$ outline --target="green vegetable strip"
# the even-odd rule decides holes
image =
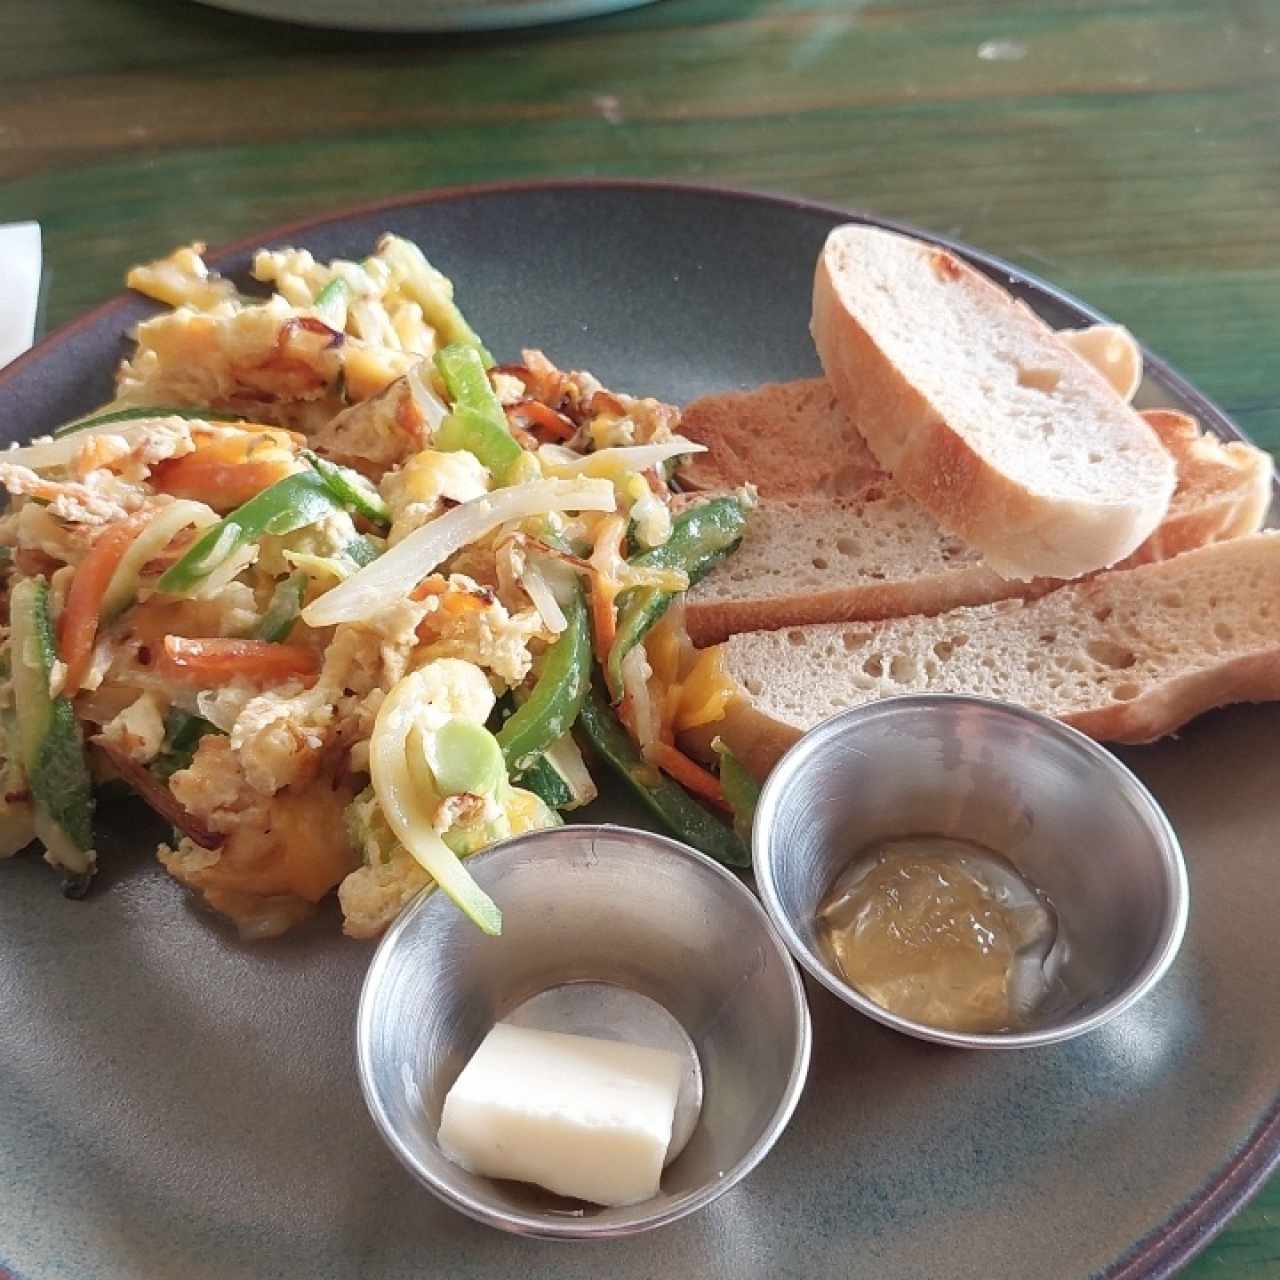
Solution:
[[[11,597],[12,650],[16,716],[24,766],[35,807],[57,829],[44,836],[51,858],[73,874],[92,872],[92,785],[86,761],[80,727],[70,700],[66,696],[50,697],[49,678],[57,652],[54,630],[49,613],[47,582],[42,578],[28,578],[15,583]]]
[[[165,750],[148,765],[151,772],[165,782],[172,774],[189,767],[201,738],[208,733],[220,733],[216,726],[201,717],[173,708],[165,719]]]
[[[577,719],[589,689],[591,664],[591,642],[586,603],[580,586],[575,583],[573,596],[565,611],[567,626],[546,652],[540,674],[529,697],[496,733],[509,771],[514,775],[526,773],[545,749],[570,730]]]
[[[308,575],[300,570],[278,583],[266,610],[254,629],[253,638],[278,643],[285,641],[299,618],[308,581]]]
[[[357,472],[327,460],[309,450],[302,450],[302,456],[324,480],[335,499],[345,507],[383,526],[390,525],[390,512],[385,502],[373,485]]]
[[[317,522],[341,507],[324,480],[315,470],[291,474],[264,490],[210,528],[158,581],[158,589],[164,593],[181,596],[189,594],[231,555],[267,534],[282,535]]]
[[[733,810],[735,831],[747,847],[751,846],[754,817],[760,794],[760,786],[724,742],[718,737],[711,743],[720,760],[719,777],[724,798]]]
[[[422,308],[425,320],[445,344],[460,344],[475,348],[485,367],[492,366],[494,360],[453,300],[451,284],[447,277],[431,264],[416,244],[400,237],[389,235],[380,243],[378,255],[395,267],[401,276],[400,285]]]
[[[317,294],[312,305],[314,310],[320,313],[323,320],[337,328],[344,327],[346,316],[346,310],[350,300],[350,291],[345,281],[340,277],[335,276]]]
[[[674,520],[670,538],[661,546],[631,558],[628,563],[638,567],[684,570],[692,586],[736,547],[746,526],[746,513],[739,499],[727,497],[715,499],[684,512]],[[624,659],[661,617],[676,594],[645,586],[631,589],[620,596],[616,637],[605,665],[608,686],[615,702],[622,697],[621,665]]]
[[[433,443],[436,448],[446,451],[467,450],[475,454],[499,484],[523,451],[512,436],[502,407],[491,387],[483,360],[474,347],[456,344],[444,348],[436,354],[435,363],[445,384],[452,410],[436,432]]]
[[[539,755],[530,767],[513,780],[517,785],[534,793],[550,808],[559,810],[572,805],[574,797],[567,784],[545,755]]]
[[[705,810],[681,787],[645,762],[636,746],[599,691],[592,689],[583,705],[578,723],[594,748],[632,789],[638,797],[676,837],[720,862],[733,867],[749,867],[751,861],[750,850],[735,833]]]
[[[178,417],[188,420],[236,422],[244,419],[242,415],[206,408],[198,408],[161,405],[127,408],[103,413],[64,424],[55,429],[52,434],[57,438],[86,429],[121,422],[157,417]]]
[[[344,548],[342,553],[345,558],[355,564],[358,568],[362,568],[369,564],[381,554],[381,547],[370,538],[364,535],[356,535]]]

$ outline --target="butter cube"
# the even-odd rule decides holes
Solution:
[[[529,1029],[499,1022],[493,1027],[446,1096],[437,1139],[444,1156],[475,1174],[535,1183],[555,1193],[608,1206],[635,1204],[656,1195],[670,1138],[683,1067],[680,1057],[667,1051],[600,1039]]]

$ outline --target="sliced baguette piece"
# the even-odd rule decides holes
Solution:
[[[715,644],[736,632],[848,620],[874,620],[916,613],[926,614],[1018,596],[1031,597],[1062,584],[1056,578],[1021,582],[1000,577],[960,540],[944,533],[930,515],[884,474],[857,491],[825,498],[780,497],[768,472],[760,472],[762,498],[750,516],[745,537],[735,554],[692,589],[686,601],[686,624],[695,645]],[[1176,461],[1179,482],[1163,523],[1126,563],[1143,563],[1169,557],[1210,542],[1254,532],[1261,526],[1271,496],[1272,462],[1269,454],[1241,442],[1225,443],[1201,432],[1192,418],[1172,411],[1154,410],[1143,414]],[[808,422],[804,409],[816,403],[805,384],[797,383],[790,402],[783,394],[787,386],[770,387],[760,403],[736,393],[722,398],[751,430],[748,447],[758,434],[772,436],[775,451],[788,459],[804,454]],[[727,414],[711,454],[696,455],[705,479],[713,480],[718,456],[728,452],[727,478],[735,478],[742,453],[732,414]],[[770,432],[766,411],[783,410]],[[718,418],[708,402],[701,419]]]
[[[1175,486],[1174,464],[1149,427],[1099,372],[1031,312],[994,283],[942,248],[876,228],[851,225],[836,228],[827,240],[815,270],[812,333],[827,379],[879,462],[947,530],[981,552],[990,568],[1009,578],[1074,578],[1115,564],[1133,553],[1162,521]]]
[[[1062,587],[1033,601],[1010,600],[926,618],[913,617],[868,624],[832,624],[734,635],[724,645],[724,672],[737,689],[722,720],[710,728],[760,777],[802,733],[838,712],[892,695],[923,692],[976,694],[1010,701],[1052,715],[1105,742],[1142,743],[1169,734],[1200,713],[1228,703],[1280,699],[1280,533],[1260,533],[1187,552],[1175,559],[1107,573]]]
[[[734,489],[750,484],[762,495],[783,498],[814,497],[856,493],[870,483],[884,478],[883,472],[824,378],[766,384],[747,391],[727,391],[701,397],[683,408],[679,434],[708,447],[708,453],[689,456],[679,466],[679,480],[684,488],[697,491]]]

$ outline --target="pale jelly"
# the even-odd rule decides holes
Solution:
[[[670,1139],[683,1068],[680,1058],[670,1052],[613,1041],[537,1030],[498,1022],[487,1035],[446,1096],[437,1140],[445,1156],[473,1173],[534,1183],[558,1194],[612,1207],[634,1204],[656,1195]]]

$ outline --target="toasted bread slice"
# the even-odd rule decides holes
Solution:
[[[734,635],[725,644],[725,670],[738,689],[722,721],[711,727],[760,777],[804,731],[841,711],[892,695],[924,692],[976,694],[1011,701],[1059,718],[1100,740],[1139,744],[1166,735],[1206,710],[1233,702],[1280,699],[1280,533],[1260,533],[1187,552],[1174,559],[1106,573],[1068,585],[1031,601],[1010,600],[926,618],[913,617],[868,624],[831,624]]]
[[[775,461],[771,468],[758,458],[761,499],[738,551],[689,592],[685,618],[691,638],[700,646],[719,642],[735,632],[835,621],[881,619],[915,613],[930,614],[1017,596],[1030,597],[1061,584],[1056,578],[1019,582],[999,577],[973,549],[948,534],[891,479],[882,474],[857,489],[845,491],[836,472],[826,472],[834,497],[789,496],[792,467],[779,468],[775,458],[790,460],[807,455],[810,437],[826,446],[807,474],[812,483],[823,458],[833,457],[838,436],[830,403],[807,382],[769,386],[760,392],[708,397],[689,406],[684,428],[713,450],[694,458],[709,489],[737,482],[744,458],[763,440],[771,440]],[[1137,563],[1166,558],[1206,543],[1258,530],[1271,496],[1272,466],[1269,454],[1243,443],[1226,444],[1200,432],[1193,418],[1163,409],[1144,414],[1176,461],[1179,482],[1164,522],[1128,562]]]
[[[814,284],[812,332],[827,379],[882,467],[948,531],[981,552],[989,567],[1008,578],[1077,577],[1115,564],[1136,551],[1162,521],[1176,483],[1173,462],[1152,431],[1098,371],[1031,312],[991,281],[944,249],[879,229],[848,224],[831,232],[818,262]]]
[[[708,453],[690,456],[680,466],[679,479],[684,488],[698,491],[731,489],[750,484],[763,496],[785,498],[850,495],[883,478],[882,470],[824,378],[767,384],[751,390],[716,393],[693,401],[682,412],[680,434],[708,447]]]

